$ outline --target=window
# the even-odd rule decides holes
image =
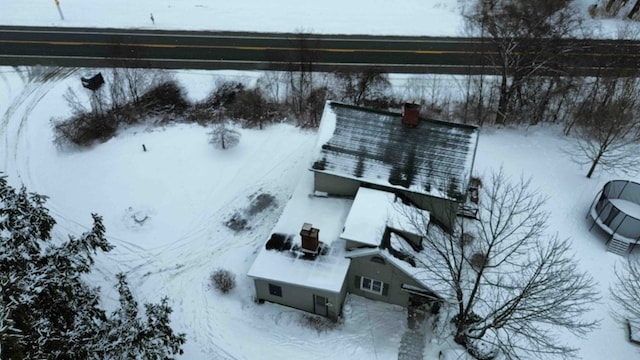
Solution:
[[[269,284],[269,294],[275,296],[282,297],[282,288],[279,286],[271,284]]]
[[[372,257],[371,257],[370,261],[373,262],[385,265],[385,261],[382,257],[378,256],[374,256]]]
[[[364,277],[361,277],[361,282],[360,287],[362,290],[382,295],[383,289],[383,283],[380,281]]]

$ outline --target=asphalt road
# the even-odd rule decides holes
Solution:
[[[334,35],[221,32],[173,31],[77,28],[17,27],[0,27],[0,65],[49,65],[75,67],[107,67],[124,65],[138,67],[211,69],[266,70],[285,70],[305,64],[315,71],[332,71],[340,69],[360,70],[368,68],[378,68],[386,72],[413,73],[493,74],[498,72],[494,65],[498,53],[492,44],[479,38],[375,36],[359,35]],[[640,42],[605,40],[566,40],[567,52],[558,58],[555,67],[564,71],[585,75],[596,75],[615,69],[637,69],[640,65]]]

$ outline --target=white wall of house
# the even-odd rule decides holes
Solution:
[[[340,292],[333,292],[322,289],[316,289],[298,285],[283,283],[266,279],[254,278],[254,282],[256,291],[256,299],[276,303],[330,318],[335,320],[340,316],[347,289],[346,283],[343,282]]]

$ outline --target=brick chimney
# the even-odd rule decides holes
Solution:
[[[317,254],[319,247],[319,229],[312,227],[312,224],[308,223],[304,223],[301,230],[300,234],[302,241],[302,251],[308,253]]]
[[[404,103],[402,110],[402,122],[404,126],[414,127],[418,125],[419,119],[419,109],[420,105],[415,103],[410,103],[406,102],[408,103]]]

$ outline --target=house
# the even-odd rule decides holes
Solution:
[[[452,228],[460,203],[467,199],[469,182],[471,177],[477,144],[478,127],[429,119],[419,118],[416,107],[406,103],[401,114],[374,110],[331,102],[326,106],[335,116],[324,116],[320,126],[321,144],[313,166],[315,190],[332,195],[353,197],[362,185],[395,193],[404,197],[420,208],[430,211],[434,220],[448,228]]]
[[[386,231],[391,230],[401,234],[411,242],[414,247],[420,247],[422,239],[420,235],[430,224],[430,212],[413,207],[404,203],[402,199],[390,192],[361,187],[357,191],[342,230],[340,237],[346,241],[345,245],[347,250],[365,247],[377,247],[381,246]]]
[[[256,298],[260,301],[267,301],[288,306],[334,319],[339,318],[347,291],[346,282],[350,261],[346,256],[345,242],[340,237],[340,231],[350,209],[352,200],[341,198],[325,198],[308,196],[312,191],[312,175],[307,171],[301,180],[284,210],[266,243],[262,242],[259,251],[247,275],[254,280]],[[309,227],[317,234],[319,252],[302,248],[302,236]]]
[[[347,293],[404,306],[426,305],[432,310],[437,309],[442,299],[421,276],[422,269],[414,262],[415,254],[422,249],[422,240],[432,224],[446,230],[452,223],[460,203],[466,199],[477,141],[477,131],[475,127],[419,118],[416,106],[406,106],[402,114],[382,112],[330,102],[325,106],[311,171],[304,174],[268,240],[261,246],[248,274],[254,281],[257,300],[281,304],[334,319],[339,317]]]

